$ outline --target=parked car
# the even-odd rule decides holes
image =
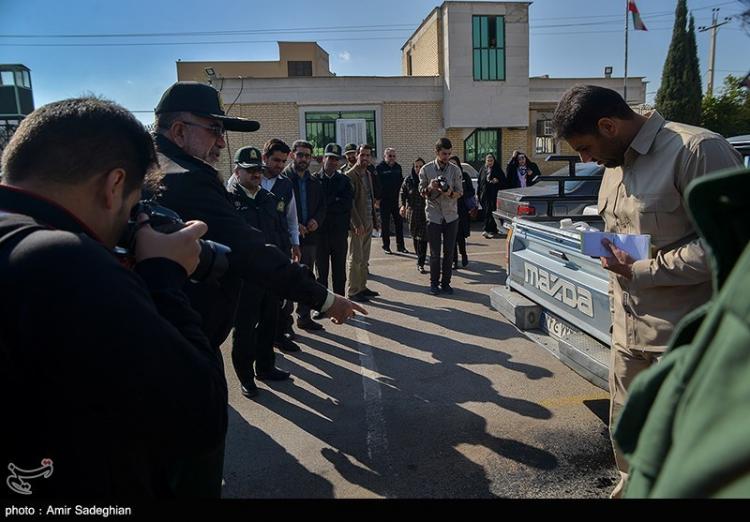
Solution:
[[[564,177],[569,175],[569,166],[564,167],[556,171],[550,176],[544,176],[534,186],[502,190],[498,192],[495,217],[502,229],[509,229],[511,218],[519,216],[544,216],[549,215],[548,208],[552,209],[551,216],[570,216],[581,215],[585,207],[596,203],[601,182],[601,177],[590,181],[584,178],[595,176],[602,176],[605,167],[593,162],[575,164],[575,175],[583,179],[573,179],[564,181],[564,196],[558,199],[559,191],[559,182],[549,178],[558,177]]]
[[[733,145],[744,157],[744,164],[746,167],[750,167],[750,135],[742,135],[728,138],[729,143]]]

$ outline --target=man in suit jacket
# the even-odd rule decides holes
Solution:
[[[322,185],[318,179],[312,176],[309,170],[313,147],[311,143],[301,140],[293,142],[291,154],[292,163],[285,169],[284,173],[293,183],[299,226],[301,258],[301,263],[312,269],[315,262],[318,231],[325,218],[325,198]],[[323,326],[312,319],[310,315],[311,307],[300,302],[297,307],[297,327],[306,330],[322,330]]]

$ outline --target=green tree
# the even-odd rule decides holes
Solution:
[[[687,9],[686,0],[678,0],[675,13],[675,20],[672,38],[662,74],[661,84],[656,97],[656,108],[666,119],[685,123],[694,124],[700,123],[702,89],[695,40],[695,34],[694,23],[691,16],[690,30],[688,30]]]
[[[750,134],[750,94],[747,89],[742,86],[742,78],[728,75],[725,80],[718,96],[706,96],[703,100],[702,120],[701,125],[726,137]]]

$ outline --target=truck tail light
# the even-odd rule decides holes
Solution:
[[[536,211],[534,207],[530,205],[519,205],[517,208],[517,215],[522,216],[526,215],[527,216],[531,216],[535,215]]]

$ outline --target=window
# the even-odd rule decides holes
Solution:
[[[537,120],[537,128],[535,140],[535,154],[554,154],[556,151],[556,144],[552,124],[552,120]]]
[[[323,156],[326,144],[337,142],[336,127],[336,121],[340,119],[365,119],[366,127],[367,142],[377,150],[376,135],[375,111],[334,111],[330,112],[305,112],[305,124],[306,140],[313,144],[313,156]]]
[[[483,164],[486,155],[490,153],[494,154],[498,161],[500,161],[499,152],[501,149],[501,138],[500,129],[476,129],[464,142],[464,158],[467,163],[473,164]]]
[[[411,51],[407,51],[406,60],[407,58],[407,76],[412,76],[413,67],[412,64],[412,55]]]
[[[288,61],[288,77],[303,77],[305,76],[310,77],[312,76],[312,61]]]
[[[13,71],[1,71],[0,74],[0,84],[5,85],[15,85],[14,76],[14,75]]]
[[[472,16],[473,58],[473,80],[478,81],[505,81],[505,31],[504,16]]]

